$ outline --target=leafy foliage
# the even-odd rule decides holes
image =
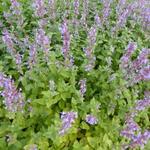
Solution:
[[[19,17],[14,13],[15,7],[11,8],[14,0],[0,0],[0,72],[5,74],[7,78],[11,77],[16,87],[21,93],[24,98],[24,106],[21,111],[11,112],[6,108],[3,95],[0,98],[0,149],[7,150],[37,150],[80,150],[120,150],[125,143],[129,143],[129,141],[122,137],[120,133],[125,126],[126,116],[135,105],[138,99],[143,99],[145,91],[150,91],[150,84],[149,80],[142,80],[132,86],[128,86],[123,73],[120,67],[121,59],[129,42],[137,42],[137,48],[130,59],[135,60],[138,56],[142,48],[150,48],[148,27],[142,26],[133,18],[132,13],[128,16],[125,24],[114,32],[112,29],[116,25],[117,19],[116,6],[119,1],[114,1],[107,7],[107,0],[99,1],[93,0],[88,2],[88,0],[79,1],[80,5],[76,6],[79,12],[75,17],[75,11],[74,0],[68,1],[56,0],[45,0],[45,4],[39,1],[39,7],[43,7],[46,12],[40,16],[37,15],[39,10],[31,5],[35,1],[18,0],[20,12]],[[63,126],[61,112],[77,112],[77,117],[70,123],[70,127],[63,136],[58,133]],[[146,109],[135,118],[142,130],[149,130],[150,110]],[[7,30],[13,43],[12,49],[4,39],[4,30]],[[86,117],[89,113],[97,119],[92,125],[86,121]],[[47,46],[44,42],[40,45],[35,38],[38,36],[40,40],[44,37],[48,38],[50,42]],[[101,20],[102,25],[98,26],[94,18],[97,12]],[[44,36],[38,35],[37,29],[44,29]],[[86,79],[85,86],[81,87],[80,80]],[[31,58],[36,60],[30,68],[29,61]],[[21,58],[21,63],[16,62],[18,54]],[[145,146],[145,150],[148,150],[150,146],[150,141]],[[9,19],[4,15],[4,11],[11,15]],[[0,77],[0,91],[5,90],[1,86],[2,80]],[[88,64],[92,66],[89,70],[85,69]],[[107,13],[106,6],[110,14],[104,14],[102,12]],[[135,2],[126,2],[129,5]],[[66,27],[65,32],[60,31]],[[36,52],[32,55],[34,47]],[[96,35],[94,32],[92,29],[96,29]],[[14,48],[16,52],[11,53]],[[67,51],[65,56],[64,49]],[[109,17],[102,18],[106,15]],[[48,54],[44,49],[48,50]],[[87,53],[91,54],[88,57]],[[48,62],[45,58],[48,57]],[[84,15],[86,16],[84,21]]]

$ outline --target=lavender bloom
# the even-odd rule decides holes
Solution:
[[[70,34],[68,30],[67,20],[65,19],[62,25],[61,24],[61,28],[60,28],[63,40],[63,45],[62,52],[65,58],[69,57],[68,56],[69,51],[70,47]]]
[[[130,148],[134,148],[139,147],[143,149],[145,144],[147,144],[147,143],[150,138],[150,131],[146,131],[142,134],[140,133],[136,136],[134,136],[134,137],[129,145]]]
[[[80,91],[82,98],[86,92],[86,79],[83,79],[79,81],[80,87]]]
[[[38,21],[39,28],[43,28],[41,29],[45,28],[48,23],[48,22],[47,18],[43,18]]]
[[[0,87],[4,90],[2,90],[1,94],[4,98],[4,103],[6,107],[7,110],[11,112],[22,111],[24,104],[24,98],[21,93],[21,92],[16,89],[14,82],[11,78],[7,78],[3,73],[0,73]]]
[[[90,29],[88,33],[88,48],[83,49],[88,60],[88,64],[85,66],[85,70],[88,71],[90,71],[94,66],[96,57],[95,59],[95,56],[93,54],[93,50],[96,42],[96,38],[97,32],[95,25],[93,25]]]
[[[29,47],[30,50],[29,51],[29,57],[28,64],[30,69],[32,69],[35,64],[36,64],[37,60],[37,48],[35,44],[31,45]]]
[[[39,46],[40,47],[44,50],[44,53],[45,57],[47,63],[48,61],[48,59],[50,47],[50,40],[48,36],[46,36],[45,31],[41,28],[37,30],[36,37],[36,42]]]
[[[150,50],[148,49],[144,49],[146,48],[142,49],[142,50],[137,59],[133,61],[133,68],[137,68],[135,69],[139,70],[145,66],[147,63],[148,65],[149,60],[148,59],[148,55],[150,54]]]
[[[146,95],[149,95],[149,92],[148,91],[145,93],[148,93],[148,94],[146,94],[144,99],[145,100],[140,100],[136,102],[135,106],[132,110],[132,113],[128,115],[128,117],[126,121],[126,127],[122,132],[121,130],[121,135],[129,139],[130,141],[130,142],[126,147],[134,148],[141,147],[139,148],[144,148],[144,145],[147,144],[147,143],[150,138],[150,131],[146,130],[145,130],[143,134],[141,133],[141,129],[138,125],[134,120],[134,118],[139,114],[137,113],[145,109],[150,106],[150,100],[148,96]]]
[[[95,18],[95,23],[97,27],[101,28],[102,27],[102,23],[101,19],[98,14],[99,13],[96,13]]]
[[[143,100],[138,100],[136,103],[135,110],[140,111],[144,110],[146,107],[150,107],[150,99],[146,99],[146,98]]]
[[[47,12],[46,13],[45,5],[43,0],[35,0],[33,4],[33,6],[35,10],[35,16],[38,17],[44,17],[44,16]]]
[[[16,1],[18,0],[10,0],[11,4],[10,10],[11,9],[13,14],[19,16],[22,14],[21,9],[20,3],[18,2]]]
[[[128,81],[128,86],[130,86],[136,83],[137,83],[142,80],[149,80],[150,78],[150,68],[148,64],[149,64],[148,55],[150,54],[150,50],[148,49],[142,49],[142,50],[137,59],[135,59],[132,63],[130,59],[130,58],[132,54],[136,47],[136,45],[135,47],[133,43],[132,45],[127,48],[127,52],[125,53],[121,59],[121,63],[120,67],[124,74],[125,79]]]
[[[56,3],[55,0],[48,0],[48,4],[49,8],[48,11],[49,9],[50,18],[54,20],[56,17],[56,10],[55,6],[56,8],[55,3]]]
[[[61,26],[60,29],[63,41],[62,53],[64,57],[65,61],[65,65],[69,67],[73,65],[72,63],[73,63],[72,59],[73,60],[69,53],[70,47],[71,38],[70,35],[68,27],[68,24],[66,19],[64,19],[64,21]]]
[[[9,54],[10,52],[12,56],[15,52],[14,45],[14,44],[12,40],[12,38],[9,32],[7,31],[9,30],[4,30],[3,33],[2,39],[3,41],[6,45],[9,52]]]
[[[16,23],[18,25],[22,25],[23,24],[23,20],[25,19],[23,19],[22,10],[20,3],[16,0],[10,0],[11,5],[10,8],[10,12],[4,12],[3,16],[4,16],[8,23],[9,22],[11,24]]]
[[[69,129],[70,128],[72,127],[72,123],[74,123],[76,118],[77,118],[77,112],[62,112],[61,115],[62,122],[62,126],[59,132],[60,135],[64,135]]]
[[[74,8],[74,15],[73,22],[75,29],[75,33],[78,34],[77,28],[79,23],[78,19],[79,11],[79,0],[74,0],[73,4]]]
[[[150,29],[150,8],[144,8],[141,13],[141,20],[143,28],[148,29]]]
[[[150,91],[146,91],[144,92],[144,96],[147,100],[147,98],[150,98]]]
[[[80,22],[81,22],[81,23],[87,30],[87,19],[86,21],[87,17],[89,10],[88,6],[89,4],[89,0],[83,0],[83,10]]]
[[[132,4],[128,4],[123,10],[122,8],[122,11],[123,12],[119,12],[116,24],[114,28],[113,27],[112,32],[115,32],[121,28],[125,26],[126,23],[129,16],[131,16],[131,15],[134,11],[136,8],[136,6],[133,2]],[[120,11],[121,11],[121,9],[119,10]]]
[[[91,125],[96,125],[98,123],[98,119],[94,116],[89,114],[87,116],[86,114],[86,119],[85,119],[87,123],[89,123]]]
[[[4,30],[3,33],[2,39],[5,44],[6,44],[8,51],[11,55],[15,61],[18,67],[19,71],[21,71],[21,66],[22,58],[20,54],[19,53],[18,51],[17,53],[14,47],[14,43],[12,39],[13,38],[10,33],[6,30]]]
[[[136,131],[140,131],[140,128],[137,123],[136,123],[132,117],[133,116],[128,116],[127,120],[126,121],[126,128],[125,129],[121,131],[121,135],[131,140],[134,136]]]
[[[73,2],[74,8],[74,12],[76,18],[79,14],[79,0],[74,0],[74,4]]]
[[[103,3],[103,9],[102,14],[103,14],[102,18],[103,22],[102,20],[104,26],[105,23],[106,24],[108,24],[108,18],[110,14],[111,9],[110,6],[112,1],[110,0],[104,0]]]
[[[136,49],[137,48],[137,44],[133,42],[130,42],[127,47],[126,50],[126,52],[121,59],[121,68],[125,68],[128,67],[129,60],[132,54]]]
[[[117,15],[119,16],[122,12],[126,5],[127,1],[128,0],[119,0],[118,4],[116,8]]]
[[[85,67],[85,71],[89,71],[93,69],[95,65],[95,63],[96,57],[94,56],[92,57],[87,61],[89,61],[87,65]]]
[[[141,79],[146,80],[150,80],[150,65],[140,70],[140,73]]]
[[[95,25],[93,25],[90,29],[88,33],[88,36],[89,46],[92,47],[94,46],[96,42],[96,38],[97,32]]]

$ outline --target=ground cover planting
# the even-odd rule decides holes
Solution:
[[[150,150],[150,0],[0,0],[0,150],[142,150]]]

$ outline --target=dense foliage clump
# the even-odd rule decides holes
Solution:
[[[0,149],[5,150],[100,150],[143,149],[149,150],[150,144],[150,49],[150,0],[41,0],[1,0],[0,5],[0,109]]]

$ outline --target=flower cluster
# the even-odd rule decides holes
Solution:
[[[79,24],[78,18],[79,12],[79,3],[80,5],[79,0],[74,0],[73,7],[74,5],[74,13],[73,24],[75,28],[75,33],[78,34],[77,28]]]
[[[102,15],[103,13],[102,19],[103,25],[106,24],[104,25],[108,25],[109,20],[108,22],[108,20],[110,15],[111,9],[110,5],[111,5],[112,0],[104,0],[103,2],[103,6]]]
[[[16,51],[14,43],[12,39],[13,39],[13,38],[9,32],[7,31],[9,30],[4,30],[3,33],[2,39],[5,44],[6,44],[8,51],[11,55],[15,61],[18,67],[18,70],[21,71],[21,63],[22,61],[21,60],[22,58],[20,54],[18,54],[20,53]]]
[[[137,46],[136,45],[136,44],[132,42],[133,43],[129,43],[125,54],[122,56],[121,61],[120,67],[123,72],[125,78],[128,82],[128,86],[132,86],[133,84],[137,83],[142,80],[149,80],[150,78],[150,66],[148,62],[149,62],[148,57],[149,53],[150,55],[150,50],[148,49],[144,49],[146,48],[142,49],[142,50],[137,58],[133,61],[131,61],[131,56],[135,50]]]
[[[21,93],[21,92],[16,89],[14,82],[11,78],[7,78],[3,73],[0,73],[0,88],[2,88],[1,94],[4,98],[4,103],[5,105],[7,110],[11,112],[22,111],[23,111],[24,103],[24,98]]]
[[[139,22],[140,22],[140,23],[144,29],[146,29],[150,30],[150,1],[148,0],[139,0],[135,1],[135,4],[136,8],[134,12],[134,19]]]
[[[28,65],[31,70],[36,63],[37,61],[37,47],[33,42],[33,44],[29,46],[29,54]]]
[[[85,119],[88,124],[92,125],[96,125],[98,123],[98,119],[94,116],[90,114],[88,114],[87,116],[86,114],[86,119]]]
[[[50,16],[50,17],[53,21],[56,17],[56,4],[55,0],[48,0],[48,5],[49,9],[48,9]]]
[[[10,5],[11,3],[10,10],[9,12],[4,12],[4,14],[3,15],[5,19],[6,19],[8,23],[13,24],[13,23],[17,23],[17,25],[22,25],[24,20],[24,17],[23,17],[21,4],[16,0],[10,0]]]
[[[139,126],[134,120],[136,116],[137,116],[140,111],[142,111],[147,108],[150,107],[150,95],[146,94],[144,99],[142,100],[138,100],[135,105],[135,107],[131,110],[133,110],[128,116],[126,120],[126,127],[125,129],[121,131],[121,135],[130,140],[130,142],[127,146],[126,144],[126,148],[130,147],[131,148],[135,148],[139,147],[143,148],[146,143],[147,143],[150,138],[150,131],[146,130],[143,133],[142,130]]]
[[[86,91],[86,79],[83,79],[79,81],[80,87],[80,92],[82,97],[83,97]]]
[[[35,9],[35,16],[38,17],[42,17],[40,18],[44,17],[44,16],[47,12],[46,11],[45,4],[43,0],[35,0],[33,4],[33,8]]]
[[[63,135],[71,128],[72,124],[73,122],[74,124],[76,117],[77,119],[78,114],[77,116],[77,112],[62,112],[61,115],[62,122],[62,126],[59,132],[60,135]]]
[[[83,12],[82,13],[80,22],[82,26],[83,25],[85,28],[86,30],[87,28],[87,18],[89,11],[89,7],[88,9],[89,5],[89,0],[83,0]]]
[[[16,15],[21,15],[22,11],[21,13],[20,3],[16,0],[10,0],[11,4],[10,10],[12,10],[12,13]]]
[[[95,18],[94,16],[96,26],[99,28],[102,28],[102,21],[98,13],[96,13]]]
[[[124,27],[126,24],[128,17],[132,15],[136,7],[136,5],[134,3],[130,4],[127,5],[125,1],[123,1],[123,4],[120,4],[121,2],[120,0],[120,3],[119,2],[117,9],[118,7],[117,11],[117,15],[118,13],[117,18],[116,24],[115,27],[111,30],[114,32],[115,32]],[[123,7],[118,6],[120,5]]]
[[[90,71],[92,68],[93,70],[93,68],[95,64],[95,59],[94,52],[93,52],[96,41],[97,30],[96,29],[95,25],[94,25],[89,29],[88,36],[88,47],[84,49],[85,54],[88,60],[88,64],[85,66],[85,70],[88,71]]]
[[[60,29],[63,41],[62,53],[64,57],[65,61],[65,65],[68,66],[72,66],[73,64],[73,57],[71,57],[71,55],[69,53],[70,47],[71,37],[69,32],[67,20],[65,18],[64,21],[61,26]]]
[[[49,53],[50,47],[50,40],[48,36],[47,37],[45,31],[41,28],[37,30],[36,37],[36,42],[39,47],[44,51],[44,55],[45,55],[46,62],[48,62]]]

